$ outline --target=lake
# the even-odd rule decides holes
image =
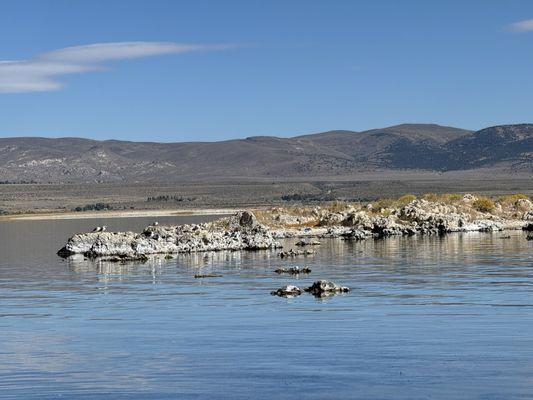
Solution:
[[[533,245],[522,232],[453,234],[442,237],[407,237],[353,242],[326,238],[314,256],[280,260],[275,251],[209,253],[178,256],[171,260],[160,259],[143,263],[116,263],[62,260],[55,253],[70,235],[105,223],[112,230],[139,230],[153,221],[145,218],[32,221],[0,222],[0,398],[5,399],[424,399],[533,399]],[[271,296],[270,291],[290,282],[305,287],[321,277],[353,288],[350,293],[322,299],[306,294],[290,299]],[[274,268],[309,265],[313,273],[295,277],[274,274]],[[159,218],[160,224],[194,222],[213,217],[191,217]],[[194,279],[196,273],[214,273],[222,277]],[[293,241],[283,242],[289,250]]]

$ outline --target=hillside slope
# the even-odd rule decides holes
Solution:
[[[483,168],[493,168],[509,171],[530,172],[533,165],[533,125],[527,124],[492,127],[475,132],[456,128],[425,124],[406,124],[362,132],[344,131],[333,131],[290,138],[269,137],[265,136],[216,142],[156,143],[150,142],[104,141],[76,138],[0,138],[0,181],[70,182],[177,182],[181,180],[266,177],[277,178],[324,177],[376,171],[381,173],[400,170],[425,170],[444,171]]]

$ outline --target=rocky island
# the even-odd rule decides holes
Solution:
[[[398,235],[433,234],[479,231],[485,232],[522,229],[533,230],[533,203],[526,195],[509,195],[494,199],[472,195],[437,195],[431,194],[419,199],[412,195],[407,195],[395,200],[388,199],[370,203],[343,203],[337,202],[320,206],[280,207],[250,211],[241,211],[232,216],[201,224],[190,224],[178,226],[148,226],[141,233],[127,232],[96,232],[75,234],[58,253],[62,257],[80,254],[90,258],[103,257],[112,261],[142,259],[150,255],[229,250],[257,250],[281,248],[280,238],[341,238],[345,240],[360,240]],[[292,250],[281,252],[280,256],[313,254],[313,251]],[[317,244],[316,240],[302,243]]]

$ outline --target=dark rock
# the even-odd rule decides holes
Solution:
[[[283,251],[277,254],[281,258],[292,258],[298,256],[302,256],[314,254],[316,253],[312,250],[307,249],[303,250],[295,250],[291,249],[288,251]]]
[[[533,223],[527,223],[522,229],[525,231],[533,231]]]
[[[310,246],[321,245],[321,242],[317,240],[301,240],[297,242],[294,244],[301,247],[306,246]]]
[[[350,288],[343,286],[341,286],[333,282],[325,280],[318,280],[313,283],[313,285],[303,290],[319,297],[332,295],[334,294],[349,292]]]
[[[294,297],[302,294],[303,290],[296,286],[292,285],[286,285],[276,290],[271,292],[272,295],[274,295],[282,297]]]
[[[278,274],[289,274],[294,275],[303,274],[307,274],[311,273],[311,269],[308,267],[303,267],[301,268],[297,266],[296,267],[284,268],[279,268],[274,271]]]
[[[222,277],[222,275],[216,274],[196,274],[195,273],[194,278],[198,279],[205,278],[213,278]]]

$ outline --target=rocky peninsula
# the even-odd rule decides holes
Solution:
[[[141,233],[127,232],[95,232],[74,234],[57,254],[63,257],[80,254],[90,258],[103,257],[113,261],[145,258],[150,255],[229,250],[251,250],[274,249],[282,247],[278,239],[287,238],[302,238],[298,245],[317,244],[316,238],[341,238],[345,240],[362,240],[396,235],[441,234],[478,231],[487,232],[509,230],[533,230],[533,203],[526,195],[511,195],[493,199],[471,195],[454,195],[427,195],[419,199],[412,195],[407,195],[395,200],[388,199],[369,203],[346,203],[336,202],[319,206],[279,207],[249,211],[241,211],[232,216],[207,223],[176,226],[148,226]],[[310,250],[291,250],[279,253],[281,257],[303,254],[313,254]]]

